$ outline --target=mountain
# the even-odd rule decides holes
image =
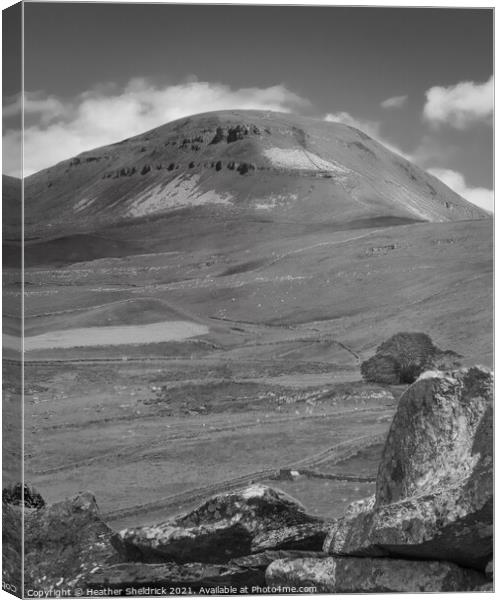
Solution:
[[[389,336],[402,330],[430,333],[435,343],[487,363],[491,360],[492,272],[492,219],[431,176],[353,127],[285,114],[255,111],[224,111],[185,118],[115,144],[87,152],[28,177],[25,186],[27,293],[25,303],[28,316],[56,313],[54,317],[37,318],[32,332],[68,329],[78,314],[79,326],[97,327],[103,322],[142,325],[137,315],[143,312],[151,322],[161,322],[163,315],[186,313],[189,321],[208,328],[210,342],[235,351],[244,321],[264,328],[252,338],[270,334],[268,327],[306,327],[328,337],[316,346],[292,345],[287,350],[294,359],[357,360],[356,354],[364,357]],[[339,348],[328,335],[357,350],[339,359]],[[105,317],[94,312],[99,306],[106,306]]]
[[[346,125],[286,114],[257,111],[229,111],[204,114],[178,120],[129,139],[84,153],[27,177],[25,191],[27,228],[43,232],[91,231],[103,226],[133,221],[145,217],[155,217],[183,209],[208,209],[216,215],[244,215],[271,220],[304,223],[347,223],[363,219],[386,218],[437,222],[481,218],[487,214],[453,192],[437,179],[389,150],[360,131]]]

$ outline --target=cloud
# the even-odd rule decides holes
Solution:
[[[23,107],[25,115],[36,115],[42,124],[48,123],[55,118],[64,114],[65,110],[64,104],[59,100],[53,96],[46,96],[39,92],[25,92],[24,97],[24,104],[22,104],[22,99],[21,94],[17,94],[9,98],[7,102],[3,107],[3,117],[8,118],[20,115]]]
[[[380,106],[383,108],[401,108],[406,102],[409,96],[405,95],[401,95],[403,96],[397,96],[389,98],[381,102]]]
[[[36,123],[26,127],[24,133],[24,174],[28,175],[81,152],[135,135],[173,120],[196,113],[227,109],[255,109],[288,112],[306,106],[308,101],[289,90],[283,84],[264,88],[247,88],[233,89],[227,85],[193,80],[175,85],[158,87],[144,79],[133,79],[121,91],[109,86],[81,94],[73,100],[69,101],[37,92],[27,94],[24,107],[32,115],[38,115]],[[4,147],[16,147],[19,143],[20,132],[10,129],[4,133]],[[4,172],[14,174],[18,167],[15,157],[5,156],[4,161]],[[19,104],[19,98],[7,106],[7,112],[14,114]]]
[[[380,125],[379,121],[364,120],[353,116],[347,112],[339,112],[335,113],[329,113],[325,115],[324,120],[331,122],[338,122],[359,129],[373,138],[379,137]]]
[[[384,146],[391,151],[403,157],[408,160],[413,160],[412,156],[406,153],[394,144],[383,137],[380,132],[380,123],[381,122],[356,118],[347,112],[340,112],[336,113],[328,113],[323,119],[330,122],[338,122],[353,127],[362,131]]]
[[[423,114],[424,119],[434,126],[445,124],[462,130],[474,123],[483,122],[491,124],[493,111],[494,90],[493,75],[484,83],[477,83],[469,81],[462,82],[448,87],[435,86],[427,90]]]
[[[466,183],[464,177],[461,173],[448,169],[434,168],[430,168],[426,170],[439,179],[454,191],[470,202],[490,212],[494,212],[494,191],[483,187],[474,188],[469,188]]]

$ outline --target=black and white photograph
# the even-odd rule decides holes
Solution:
[[[3,361],[3,590],[20,598],[318,595],[493,591],[494,131],[494,6],[375,6],[26,1],[2,6],[3,58]]]

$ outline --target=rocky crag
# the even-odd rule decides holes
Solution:
[[[310,515],[300,503],[277,489],[257,484],[241,490],[215,496],[191,512],[157,525],[113,531],[101,519],[94,497],[88,492],[54,505],[25,508],[26,576],[25,587],[38,590],[112,590],[116,596],[128,589],[149,586],[183,587],[207,593],[230,585],[235,593],[241,591],[306,589],[321,592],[408,592],[492,590],[493,517],[492,372],[480,367],[447,372],[426,372],[403,394],[387,438],[378,473],[375,496],[352,504],[342,518],[328,522]],[[13,532],[21,514],[19,506],[4,502],[4,518]]]

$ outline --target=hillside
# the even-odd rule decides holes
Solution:
[[[487,214],[468,203],[438,180],[395,154],[360,131],[342,124],[278,113],[255,111],[229,111],[203,114],[176,121],[129,139],[84,153],[35,174],[25,179],[26,229],[44,237],[80,232],[87,233],[101,229],[104,225],[129,224],[145,218],[154,218],[184,209],[187,216],[210,213],[215,219],[233,218],[304,224],[347,224],[362,219],[387,218],[435,222],[482,218]]]

